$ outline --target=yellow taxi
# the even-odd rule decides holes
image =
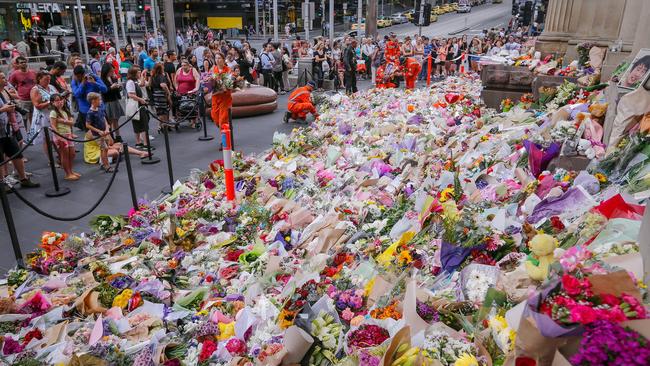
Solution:
[[[413,20],[413,18],[415,11],[412,9],[404,13],[404,15],[408,20],[410,22],[414,21]]]
[[[438,15],[433,13],[433,11],[430,15],[430,22],[432,23],[437,21],[438,19]]]
[[[392,22],[390,18],[383,16],[379,16],[377,19],[377,27],[380,28],[388,27],[392,25]]]
[[[449,4],[449,5],[452,9],[452,11],[457,11],[458,9],[458,3],[456,2],[452,3]]]
[[[452,6],[450,4],[446,4],[441,6],[441,9],[443,13],[448,13],[454,11]]]
[[[436,6],[432,7],[432,14],[439,15],[443,14],[444,13],[441,8],[440,6]]]
[[[362,18],[361,22],[361,26],[360,29],[359,28],[359,23],[355,22],[351,24],[351,30],[362,30],[363,32],[365,29],[365,18]]]

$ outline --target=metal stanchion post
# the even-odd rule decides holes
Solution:
[[[6,184],[0,180],[0,199],[8,230],[9,234],[15,257],[18,267],[24,268],[23,256],[22,253],[17,236],[16,230],[5,189],[6,189]]]
[[[49,128],[45,127],[43,130],[47,147],[47,152],[51,171],[54,187],[54,189],[46,191],[45,194],[48,197],[57,197],[65,195],[71,192],[68,187],[63,187],[59,186],[59,184],[54,157],[52,143]]]
[[[144,159],[140,160],[142,164],[155,164],[160,162],[160,158],[154,158],[151,153],[151,147],[149,133],[148,128],[146,132],[145,130],[145,140],[147,145],[147,149],[148,157]]]
[[[169,140],[167,128],[164,128],[163,130],[165,146],[166,154],[167,165],[169,178],[169,188],[162,188],[162,193],[169,194],[173,191],[174,180],[173,175],[173,171],[171,157]]]
[[[135,188],[132,169],[130,158],[130,154],[128,148],[128,143],[123,143],[125,161],[126,165],[128,179],[131,197],[134,210],[137,210],[138,208],[137,198]]]
[[[209,141],[213,139],[215,138],[212,136],[207,135],[207,126],[206,119],[205,114],[206,116],[205,103],[204,94],[200,92],[199,97],[199,107],[202,119],[203,135],[198,138],[198,140],[203,141]]]

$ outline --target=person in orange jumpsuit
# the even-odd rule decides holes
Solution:
[[[308,114],[311,113],[316,118],[319,116],[316,109],[311,100],[311,93],[316,86],[315,81],[309,81],[305,86],[297,88],[290,94],[288,102],[288,110],[285,114],[284,118],[284,122],[287,123],[292,120],[305,120]]]
[[[384,61],[381,66],[377,67],[376,78],[376,88],[380,89],[385,88],[397,88],[398,84],[396,79],[400,74],[400,66],[397,62],[391,61]]]
[[[393,61],[398,61],[400,57],[400,46],[394,34],[391,34],[391,35],[385,46],[385,58],[388,62]]]
[[[221,130],[223,125],[228,125],[229,122],[228,117],[228,112],[232,107],[232,96],[230,90],[226,90],[222,91],[213,91],[212,96],[211,118]],[[218,52],[215,54],[215,65],[212,71],[213,75],[226,73],[231,75],[231,70],[226,64],[224,55]]]
[[[411,57],[407,57],[404,61],[403,66],[404,70],[404,74],[406,89],[414,89],[417,78],[422,68],[420,63],[416,59]]]

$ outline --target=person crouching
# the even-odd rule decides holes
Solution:
[[[317,119],[319,115],[314,105],[311,97],[311,93],[316,86],[315,81],[310,81],[304,86],[296,89],[290,94],[288,104],[288,110],[285,114],[284,119],[285,124],[291,121],[291,120],[296,121],[300,120],[305,121],[308,114],[312,114]]]

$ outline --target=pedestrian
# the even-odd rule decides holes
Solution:
[[[25,117],[25,127],[26,131],[29,131],[31,121],[33,106],[30,93],[36,82],[36,72],[28,68],[27,58],[20,56],[15,59],[16,68],[9,77],[9,81],[16,89],[18,96],[18,106],[22,109],[28,111]]]
[[[152,99],[152,103],[159,122],[158,134],[164,129],[169,129],[168,123],[169,121],[169,114],[171,103],[171,90],[170,88],[171,84],[167,76],[164,71],[163,64],[158,62],[154,67],[149,82],[149,87],[151,91]]]
[[[349,44],[344,51],[343,58],[344,65],[345,69],[345,75],[344,79],[346,91],[346,95],[347,94],[357,93],[356,78],[356,54],[355,49],[357,44],[356,40],[352,39]]]
[[[101,72],[101,80],[107,88],[106,92],[101,94],[102,96],[106,118],[110,127],[113,131],[113,139],[117,142],[122,142],[121,134],[118,128],[119,126],[119,119],[124,115],[124,111],[122,107],[121,100],[122,88],[119,82],[119,78],[115,76],[114,69],[112,64],[107,63],[103,65]]]
[[[75,155],[75,149],[74,142],[69,139],[75,138],[71,129],[74,124],[73,117],[67,105],[65,97],[57,93],[51,95],[51,103],[49,116],[50,124],[54,132],[52,141],[60,159],[61,165],[65,173],[64,179],[72,181],[80,180],[81,174],[74,172],[72,167]]]
[[[182,59],[180,63],[181,66],[175,75],[174,82],[174,86],[180,98],[188,98],[192,95],[195,95],[199,89],[200,85],[200,76],[197,70],[192,67],[186,59]],[[190,127],[195,129],[196,123],[196,117],[190,118]]]
[[[41,70],[36,75],[36,83],[30,92],[30,96],[33,107],[32,119],[30,128],[28,134],[28,139],[30,139],[34,136],[38,136],[33,140],[34,144],[43,143],[44,152],[47,154],[47,146],[43,137],[45,133],[39,133],[42,129],[50,126],[49,111],[51,106],[50,97],[57,92],[54,86],[50,85],[50,75],[46,70]]]
[[[11,128],[9,120],[11,113],[16,113],[16,106],[12,104],[0,93],[0,160],[4,161],[9,158],[17,174],[22,188],[35,188],[41,185],[33,181],[26,175],[25,168],[23,157],[19,147],[18,142],[11,132]],[[7,85],[7,79],[4,73],[0,71],[0,90],[4,90]],[[6,165],[0,169],[0,181],[4,180],[5,177]]]
[[[129,70],[127,76],[127,82],[125,87],[129,101],[127,101],[127,117],[132,118],[132,125],[136,140],[136,148],[143,149],[147,147],[144,144],[148,130],[149,115],[147,109],[142,107],[148,106],[148,102],[142,89],[146,84],[139,66],[133,65]],[[133,104],[133,108],[129,108],[129,104]]]
[[[323,90],[323,81],[324,77],[323,64],[326,60],[324,48],[324,44],[319,41],[315,46],[313,62],[312,61],[313,78],[315,79],[318,90]]]
[[[289,51],[287,47],[282,47],[282,54],[283,70],[282,75],[283,95],[289,88],[289,72],[294,68],[293,63],[291,59]]]
[[[243,49],[236,50],[237,54],[236,62],[240,69],[241,76],[243,76],[246,81],[253,84],[254,79],[251,73],[253,66],[253,59],[252,54],[250,51],[250,45],[246,43],[243,45]]]
[[[122,82],[126,82],[128,71],[134,63],[133,62],[133,56],[127,53],[120,63],[120,74],[121,80]]]
[[[267,43],[264,47],[264,51],[260,54],[260,67],[261,71],[264,81],[263,80],[264,86],[275,90],[273,75],[273,67],[276,62],[272,54],[273,50],[273,46],[271,43]]]
[[[86,134],[87,140],[93,140],[86,143],[84,147],[84,160],[88,163],[95,163],[96,149],[92,149],[95,145],[99,145],[99,161],[104,172],[109,173],[113,171],[108,159],[108,151],[111,144],[110,139],[110,129],[106,121],[104,111],[101,107],[101,97],[99,93],[92,92],[87,95],[87,101],[89,104],[89,109],[87,115],[86,126],[88,133]]]
[[[65,45],[62,34],[61,36],[60,34],[56,39],[57,50],[61,53],[64,53],[65,51]]]
[[[179,30],[177,30],[176,39],[177,48],[177,52],[180,56],[183,53],[185,41],[183,37],[182,32]]]
[[[211,116],[216,125],[221,129],[229,123],[228,112],[232,107],[232,96],[230,90],[217,90],[212,92],[212,103]],[[231,71],[226,64],[224,55],[221,53],[217,53],[215,57],[216,62],[212,72],[213,75],[226,74],[231,74]]]
[[[92,92],[99,93],[106,93],[108,89],[99,76],[98,76],[91,71],[87,73],[85,68],[81,65],[76,65],[73,71],[73,76],[71,84],[72,91],[74,98],[77,102],[78,110],[77,118],[75,124],[78,129],[85,131],[86,129],[86,115],[88,112],[90,106],[87,100],[88,94]]]
[[[116,54],[116,50],[114,47],[110,47],[107,54],[104,62],[105,64],[107,63],[112,65],[114,73],[118,80],[120,76],[119,71],[119,64],[118,59]],[[100,71],[101,73],[101,69],[100,67]]]
[[[281,52],[279,48],[279,44],[273,44],[273,49],[272,54],[275,61],[272,69],[273,71],[273,76],[275,88],[274,88],[276,92],[282,95],[285,94],[284,88],[284,84],[282,78],[282,74],[286,66],[283,62]]]

